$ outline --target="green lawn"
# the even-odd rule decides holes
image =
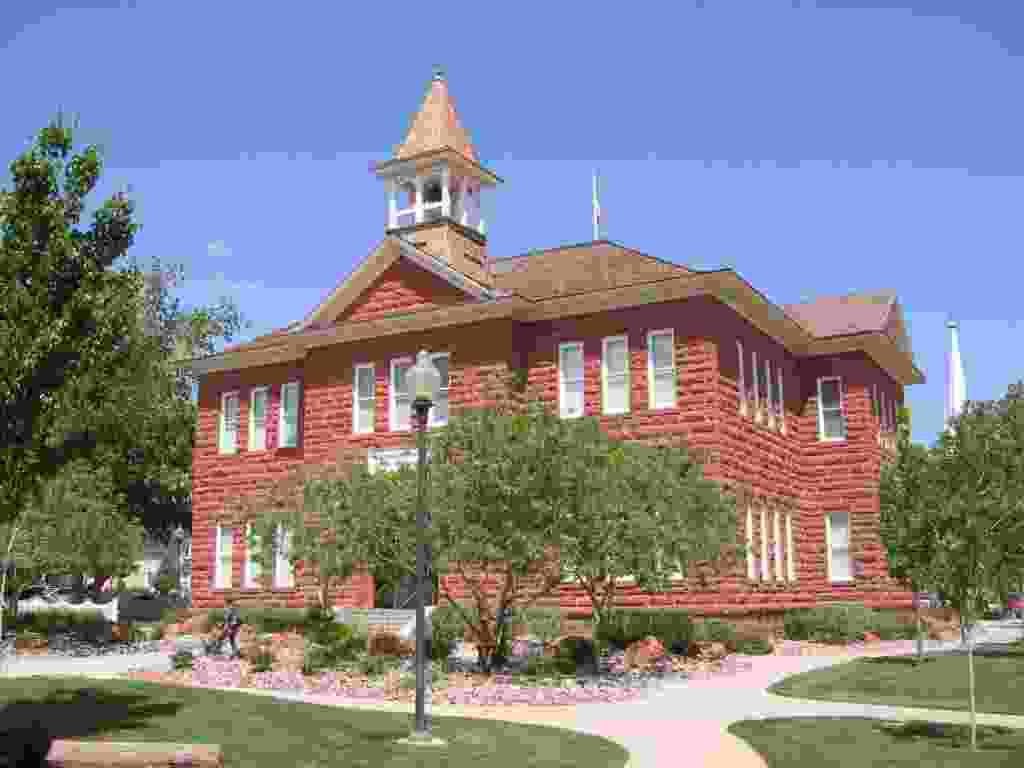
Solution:
[[[145,682],[44,678],[0,679],[0,764],[25,765],[26,750],[45,753],[51,741],[59,738],[119,741],[162,741],[221,744],[227,766],[262,768],[333,766],[380,766],[428,768],[432,766],[507,768],[577,766],[623,768],[629,756],[625,749],[608,740],[555,728],[461,718],[433,718],[433,733],[449,742],[446,748],[434,750],[399,745],[394,742],[410,733],[411,715],[372,711],[280,701],[250,694],[164,686]]]
[[[861,718],[786,718],[742,721],[729,726],[728,731],[747,742],[763,757],[769,768],[945,768],[1008,768],[1024,765],[1024,731],[978,726],[978,752],[972,753],[969,746],[969,726],[917,722],[897,723]]]
[[[912,657],[863,658],[815,671],[790,676],[769,688],[770,692],[785,696],[807,699],[959,710],[969,710],[969,692],[968,661],[966,655],[926,657],[919,666]],[[1024,646],[1016,645],[997,655],[975,656],[976,707],[978,712],[1003,714],[1024,715]]]

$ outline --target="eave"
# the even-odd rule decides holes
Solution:
[[[501,178],[483,166],[469,159],[451,147],[444,147],[403,158],[399,158],[380,162],[374,165],[375,174],[383,178],[398,176],[415,176],[425,171],[438,162],[448,162],[453,168],[478,178],[491,186],[504,182]]]

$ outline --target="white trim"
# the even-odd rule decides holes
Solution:
[[[746,384],[744,372],[744,352],[742,342],[738,339],[736,343],[738,355],[738,382],[739,402],[739,414],[744,417],[747,413],[747,399]]]
[[[759,381],[756,351],[752,351],[752,362],[753,394],[753,399],[754,415],[755,419],[759,418],[760,412],[760,404]]]
[[[391,359],[389,366],[388,394],[389,402],[389,431],[410,431],[412,427],[412,399],[411,384],[407,376],[406,383],[408,391],[404,397],[408,398],[409,406],[409,423],[403,427],[398,424],[397,401],[398,395],[395,390],[395,371],[398,366],[407,365],[411,368],[414,364],[414,358],[410,356],[402,356]]]
[[[782,543],[780,525],[780,511],[777,509],[773,509],[773,531],[774,559],[774,573],[776,581],[784,581],[784,565],[782,555]]]
[[[602,338],[601,372],[602,390],[602,414],[607,415],[618,415],[630,412],[631,398],[630,354],[627,334]],[[608,369],[608,345],[619,342],[625,346],[625,367],[623,371],[610,373]],[[625,385],[625,395],[626,399],[625,406],[614,410],[609,408],[608,385],[610,378],[623,381]]]
[[[248,451],[254,451],[266,450],[267,423],[269,414],[270,396],[270,388],[266,386],[252,388],[250,395],[249,420],[249,430]],[[260,393],[264,396],[263,409],[263,422],[261,439],[257,445],[257,439],[258,434],[255,421],[256,407],[255,409],[256,397]]]
[[[301,389],[299,381],[294,380],[282,385],[279,405],[278,448],[288,448],[297,447],[300,441],[301,423]],[[286,420],[286,413],[287,393],[290,390],[294,392],[295,422],[295,443],[284,443]]]
[[[376,412],[376,388],[375,367],[373,363],[355,364],[353,371],[353,382],[352,386],[353,402],[353,434],[366,434],[374,432]],[[360,371],[370,371],[372,389],[370,398],[360,398],[359,391],[359,377]],[[370,414],[370,425],[360,425],[360,416],[361,410],[360,405],[361,399],[363,403],[368,401],[371,405]]]
[[[435,415],[439,412],[436,406],[432,406],[429,412],[429,427],[439,427],[447,425],[450,417],[449,410],[450,401],[451,357],[450,352],[432,353],[429,357],[436,369],[436,360],[443,358],[447,359],[448,363],[448,372],[447,381],[442,380],[438,391],[439,399],[443,396],[446,405],[445,410],[446,415],[443,421],[438,419]]]
[[[779,410],[779,426],[782,434],[786,434],[785,401],[784,397],[783,382],[784,378],[783,374],[782,365],[776,366],[778,388]]]
[[[559,413],[561,418],[578,418],[583,416],[585,412],[585,369],[586,365],[583,342],[564,342],[558,345],[558,357]],[[563,352],[578,347],[580,355],[580,366],[579,377],[566,381],[565,372],[563,366]],[[580,408],[578,414],[566,409],[566,387],[567,383],[578,383],[582,385]]]
[[[275,554],[274,575],[274,586],[278,588],[291,588],[295,587],[294,576],[294,570],[287,557],[291,542],[291,532],[285,529],[283,524],[278,524],[277,532],[278,540],[278,547]]]
[[[262,569],[259,563],[253,557],[253,549],[250,545],[249,540],[252,529],[252,524],[247,522],[245,530],[245,546],[246,556],[244,565],[243,578],[244,587],[250,589],[255,589],[259,588],[262,575]]]
[[[817,378],[818,432],[819,441],[828,442],[838,442],[846,439],[846,431],[845,416],[842,409],[842,379],[838,376],[830,376],[826,377]],[[830,413],[838,410],[840,415],[843,435],[836,437],[825,437],[825,410],[822,395],[822,384],[827,381],[834,381],[838,382],[837,392],[838,400],[838,408],[829,408]]]
[[[678,376],[675,359],[676,349],[673,328],[650,331],[647,335],[649,409],[654,410],[669,409],[677,407],[678,399]],[[654,338],[667,335],[670,340],[670,366],[659,369],[654,369],[653,342]],[[671,404],[666,405],[658,405],[656,401],[656,378],[659,373],[663,375],[671,372],[672,390]]]
[[[764,363],[766,379],[766,391],[765,395],[767,404],[767,421],[769,428],[774,428],[775,424],[773,393],[771,371],[771,365],[770,361],[766,359]]]
[[[228,589],[232,587],[234,527],[217,524],[215,530],[215,574],[214,589]],[[225,557],[223,546],[224,532],[228,530],[232,532],[230,545]],[[229,567],[225,575],[223,559],[226,559]]]
[[[849,512],[828,512],[825,516],[826,554],[827,578],[830,583],[847,583],[854,580],[851,544],[851,516]],[[832,539],[832,519],[834,515],[846,515],[846,531],[847,537],[846,556],[849,563],[849,578],[837,579],[833,576],[834,568],[833,561],[834,553]]]
[[[761,581],[769,581],[768,535],[767,522],[767,509],[761,506],[760,513],[761,551]]]
[[[756,577],[756,557],[753,539],[753,512],[752,507],[749,503],[747,506],[746,525],[747,561],[747,578],[753,581]]]
[[[240,416],[240,399],[238,390],[222,393],[220,401],[220,406],[218,436],[218,453],[223,454],[235,454],[238,450],[238,436]],[[231,398],[234,398],[236,408],[234,430],[234,444],[228,448],[225,447],[225,439],[229,433],[227,429],[227,404]]]
[[[787,572],[788,580],[793,583],[796,579],[795,556],[793,548],[792,527],[792,513],[787,511],[785,520],[787,549]]]
[[[880,402],[881,424],[881,429],[884,433],[889,431],[888,418],[888,413],[886,408],[885,393],[884,388],[880,394],[881,398]]]

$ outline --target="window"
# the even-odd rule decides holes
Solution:
[[[216,538],[215,551],[215,589],[229,589],[232,585],[232,554],[234,530],[231,526],[217,525],[215,534]]]
[[[818,378],[819,439],[824,440],[841,440],[846,438],[846,426],[842,411],[841,398],[841,379],[837,377]]]
[[[406,357],[391,360],[390,389],[390,429],[394,431],[411,429],[411,407],[412,395],[410,389],[409,372],[413,364],[412,357]]]
[[[835,582],[851,581],[852,577],[851,557],[849,543],[849,512],[835,512],[827,514],[826,521],[826,543],[828,554],[828,581]]]
[[[296,447],[298,443],[299,421],[299,409],[300,387],[299,382],[290,382],[282,386],[281,397],[279,435],[278,447]]]
[[[629,412],[630,398],[628,340],[626,336],[605,337],[602,341],[602,406],[604,414],[611,415]]]
[[[358,434],[374,432],[375,410],[375,376],[373,364],[360,364],[355,366],[353,386],[353,432]]]
[[[756,578],[756,558],[753,539],[753,513],[752,508],[749,504],[747,508],[746,527],[747,559],[747,577],[752,580]]]
[[[765,393],[766,411],[768,414],[768,422],[770,426],[774,426],[774,405],[772,388],[771,367],[770,361],[765,360]]]
[[[777,382],[778,414],[780,431],[785,435],[785,405],[783,385],[783,374],[781,366],[776,366]]]
[[[648,334],[648,363],[649,405],[650,409],[671,408],[676,407],[676,378],[674,332],[671,328],[667,330],[655,331]]]
[[[760,406],[759,399],[758,374],[757,357],[756,352],[752,352],[752,400],[755,416],[756,416]]]
[[[879,394],[877,384],[872,386],[872,411],[880,429],[881,427],[881,412],[879,400]]]
[[[769,566],[768,559],[769,555],[768,544],[767,511],[761,507],[760,514],[761,554],[761,579],[765,581],[769,579]]]
[[[249,426],[249,450],[264,450],[266,446],[266,415],[269,390],[267,387],[260,387],[252,390],[251,395]]]
[[[886,404],[885,392],[882,390],[880,404],[882,414],[881,421],[881,431],[885,432],[889,431],[888,416],[888,411]]]
[[[237,452],[237,436],[239,424],[239,396],[237,392],[231,392],[221,395],[220,432],[220,440],[219,451],[223,454]]]
[[[890,407],[891,409],[890,420],[891,429],[894,433],[897,429],[897,411],[898,405],[895,399],[891,397],[890,402]]]
[[[279,524],[277,530],[277,545],[275,563],[274,583],[277,588],[288,588],[294,586],[294,570],[288,558],[291,541],[291,532]]]
[[[262,569],[259,563],[254,559],[253,555],[260,545],[258,536],[255,545],[251,543],[250,538],[252,535],[252,525],[247,523],[246,530],[246,551],[245,574],[245,586],[248,588],[258,588],[260,579],[262,575]]]
[[[785,523],[785,537],[786,557],[787,577],[789,581],[795,581],[796,570],[795,567],[795,552],[793,548],[792,531],[792,514],[787,512]]]
[[[448,423],[449,409],[449,388],[450,378],[449,353],[438,353],[431,356],[432,361],[440,376],[440,384],[437,396],[429,414],[431,426],[443,426]]]
[[[744,372],[744,353],[742,344],[738,339],[736,343],[738,355],[738,382],[739,410],[741,415],[746,415],[747,409],[747,393]]]
[[[572,342],[559,345],[559,393],[560,415],[564,418],[582,417],[584,409],[584,373],[583,344],[579,342]]]
[[[784,577],[783,564],[784,566],[783,551],[783,543],[780,534],[781,530],[780,521],[780,511],[776,509],[773,513],[773,528],[772,532],[773,536],[774,552],[774,571],[776,581],[783,581]]]

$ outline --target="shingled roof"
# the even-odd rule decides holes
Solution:
[[[622,286],[665,279],[691,273],[684,267],[658,259],[609,241],[594,242],[565,246],[492,261],[491,268],[495,286],[498,290],[511,291],[532,300],[610,289]]]
[[[896,301],[895,291],[879,292],[820,297],[810,302],[782,305],[783,310],[816,337],[826,337],[865,332],[881,332],[887,329]]]
[[[449,147],[474,163],[479,164],[480,160],[467,132],[463,127],[457,113],[445,79],[439,70],[434,76],[421,108],[415,117],[405,141],[396,149],[395,159],[405,159]]]

